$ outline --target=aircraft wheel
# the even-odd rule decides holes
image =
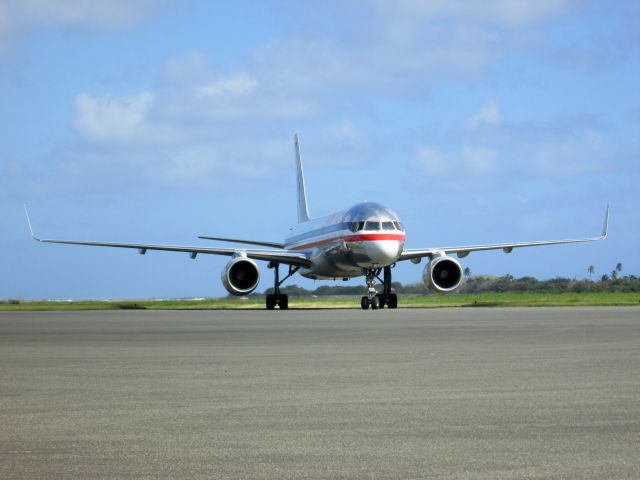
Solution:
[[[397,294],[393,293],[395,294],[390,294],[388,301],[388,308],[393,309],[397,308],[398,304],[398,299]]]
[[[380,306],[380,300],[378,296],[376,296],[371,299],[371,307],[373,310],[377,310]]]
[[[285,294],[280,296],[279,305],[280,309],[283,310],[287,310],[288,308],[288,295]]]
[[[369,308],[370,302],[368,297],[367,296],[363,296],[361,300],[361,307],[363,310],[367,310]]]
[[[267,310],[274,310],[276,305],[276,300],[274,295],[272,294],[268,294],[266,297],[266,306]]]
[[[386,299],[384,295],[382,294],[378,294],[377,293],[376,298],[378,298],[379,306],[379,308],[384,308],[384,307],[386,303]]]

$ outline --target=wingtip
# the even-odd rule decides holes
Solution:
[[[607,204],[602,234],[602,239],[606,239],[608,234],[608,229],[610,210],[610,206],[611,205]]]
[[[30,218],[27,206],[25,203],[24,205],[23,205],[29,230],[31,235],[34,240],[40,241],[40,239],[35,235]]]

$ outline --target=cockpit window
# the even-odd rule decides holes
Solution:
[[[363,221],[359,221],[361,222],[350,222],[349,225],[349,229],[353,232],[359,231],[363,230],[365,222]]]
[[[398,230],[403,231],[403,227],[401,223],[397,221],[395,221],[393,222]]]
[[[382,222],[382,229],[385,230],[394,230],[395,228],[394,223],[391,221],[384,221],[386,222]]]
[[[380,222],[376,221],[367,221],[365,225],[365,230],[380,230]]]

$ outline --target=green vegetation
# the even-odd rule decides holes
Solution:
[[[508,292],[502,293],[458,294],[440,295],[402,295],[400,302],[400,308],[474,307],[567,306],[640,306],[640,293],[634,292],[551,293],[535,292]],[[0,310],[81,310],[192,309],[264,309],[264,299],[260,296],[253,296],[247,299],[229,298],[197,300],[166,300],[112,301],[10,301],[0,302]],[[297,297],[289,299],[291,308],[359,308],[359,296],[342,295],[326,297]]]
[[[392,286],[401,299],[399,306],[405,308],[516,306],[609,306],[640,305],[640,277],[632,275],[620,276],[622,264],[618,263],[610,275],[603,275],[598,281],[557,278],[542,281],[531,277],[514,278],[510,275],[500,276],[477,275],[471,277],[469,269],[465,271],[465,281],[455,293],[444,295],[433,294],[424,284],[405,285],[395,281]],[[273,289],[267,289],[263,294],[255,293],[247,297],[239,298],[230,296],[217,299],[119,300],[89,301],[26,301],[15,299],[0,301],[0,310],[117,310],[162,309],[264,309],[264,294],[271,293]],[[324,285],[310,291],[296,285],[289,285],[281,290],[289,295],[291,308],[360,308],[360,297],[366,289],[361,285]],[[587,270],[590,276],[595,272],[591,265]]]
[[[621,277],[616,273],[623,267],[619,263],[610,275],[603,275],[601,279],[597,281],[586,279],[581,280],[558,277],[546,280],[541,280],[527,276],[517,279],[510,275],[498,276],[485,275],[471,276],[466,276],[464,282],[456,292],[457,295],[472,294],[505,293],[542,293],[546,294],[569,293],[603,293],[626,292],[640,292],[640,277],[632,275]],[[310,291],[296,285],[289,285],[281,290],[291,297],[321,296],[362,295],[365,289],[362,285],[351,285],[347,286],[335,285],[324,285]],[[404,285],[395,281],[392,285],[397,295],[418,295],[427,296],[433,294],[423,283]],[[272,293],[272,289],[267,289],[264,293]]]

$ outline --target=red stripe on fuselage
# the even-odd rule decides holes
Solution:
[[[379,233],[372,233],[370,234],[359,234],[342,237],[345,241],[352,242],[368,241],[387,240],[405,241],[405,234]]]
[[[387,240],[405,241],[405,234],[383,233],[371,233],[369,234],[361,234],[349,235],[326,239],[301,245],[291,248],[294,250],[300,250],[320,247],[338,241],[343,240],[346,242],[361,242]]]

